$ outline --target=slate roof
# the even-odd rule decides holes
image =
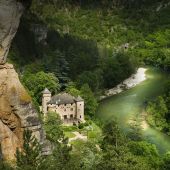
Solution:
[[[75,99],[77,102],[84,101],[79,95],[76,99],[75,97]]]
[[[51,92],[46,88],[41,92],[44,94],[51,94]]]
[[[65,93],[61,93],[57,95],[54,95],[48,103],[49,104],[59,104],[57,105],[62,104],[72,104],[79,101],[83,101],[83,99],[79,96],[76,98],[73,96],[69,94],[64,92]]]

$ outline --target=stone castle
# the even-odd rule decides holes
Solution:
[[[69,125],[78,124],[82,122],[84,122],[84,101],[80,96],[76,97],[73,96],[65,92],[52,96],[50,91],[46,88],[45,89],[42,93],[43,94],[42,99],[42,112],[44,113],[44,117],[46,117],[48,112],[54,112],[58,113],[62,120],[64,124]]]

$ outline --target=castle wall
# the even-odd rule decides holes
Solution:
[[[74,102],[73,104],[69,104],[55,105],[49,104],[48,107],[48,111],[55,112],[59,114],[62,120],[67,117],[67,119],[77,118],[76,111],[76,105]]]
[[[48,103],[51,99],[51,94],[43,94],[42,103],[42,111],[44,114],[45,117],[47,112],[48,111],[47,108],[47,101]]]
[[[78,119],[82,122],[84,122],[84,101],[80,101],[82,102],[77,102],[76,104],[77,108],[76,106],[77,115],[77,119]]]

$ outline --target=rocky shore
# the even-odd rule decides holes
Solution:
[[[125,90],[132,88],[139,84],[145,80],[146,80],[146,74],[145,74],[147,70],[146,68],[138,68],[136,73],[132,75],[127,79],[126,79],[121,83],[115,87],[111,89],[105,91],[103,96],[100,96],[100,100],[102,100],[110,96],[112,96],[120,93]]]

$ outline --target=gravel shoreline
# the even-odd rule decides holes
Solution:
[[[146,74],[145,74],[147,70],[148,69],[144,68],[140,67],[142,68],[138,68],[136,73],[131,75],[130,77],[126,79],[121,83],[115,87],[111,89],[105,91],[103,96],[100,96],[100,100],[102,100],[110,96],[112,96],[120,93],[125,90],[132,88],[144,81],[146,80]]]

